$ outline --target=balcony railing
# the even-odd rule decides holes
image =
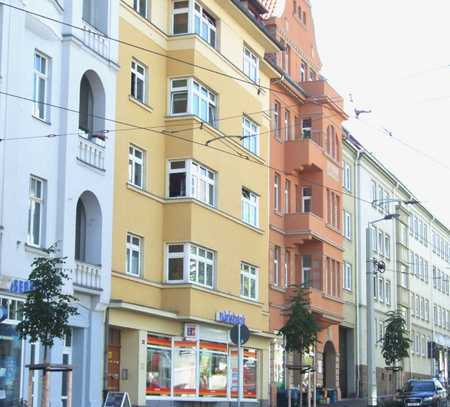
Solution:
[[[105,170],[105,148],[102,146],[91,141],[84,136],[80,135],[78,141],[78,159],[83,162],[103,171]]]
[[[101,266],[93,265],[77,261],[76,260],[75,265],[75,271],[73,275],[73,284],[80,287],[97,290],[101,290]]]
[[[105,35],[91,25],[84,21],[83,22],[83,41],[86,46],[90,48],[94,51],[102,56],[107,59],[110,59],[110,49],[109,40],[105,36]]]

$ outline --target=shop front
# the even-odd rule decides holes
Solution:
[[[237,400],[239,388],[238,353],[237,347],[229,341],[229,331],[231,327],[220,324],[162,320],[156,317],[141,317],[142,326],[132,328],[132,320],[126,325],[122,324],[118,325],[120,319],[124,322],[121,312],[110,310],[110,326],[115,325],[110,330],[109,362],[110,370],[114,368],[119,379],[117,390],[129,392],[133,404],[140,406],[166,405],[170,406],[189,401],[197,405],[207,402],[226,407]],[[268,382],[269,338],[253,334],[242,349],[241,374],[242,382],[240,388],[242,403],[252,405],[267,405],[268,395]],[[139,367],[137,378],[131,373],[136,370],[136,361]],[[130,353],[130,348],[138,354]],[[118,361],[110,360],[115,356]],[[116,343],[110,343],[113,337]]]

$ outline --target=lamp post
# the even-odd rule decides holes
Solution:
[[[373,276],[377,276],[378,271],[376,267],[372,268],[375,263],[374,259],[371,259],[371,251],[372,247],[371,240],[371,233],[370,226],[378,222],[386,220],[396,219],[401,215],[397,214],[386,214],[383,218],[368,222],[368,225],[366,229],[366,285],[367,309],[367,353],[368,387],[368,406],[373,407],[377,406],[377,394],[376,371],[376,366],[374,354],[375,343],[374,339],[374,298],[373,294],[374,288],[374,281]]]

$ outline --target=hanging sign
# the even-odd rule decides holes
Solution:
[[[13,279],[10,284],[9,290],[11,293],[20,294],[24,294],[30,292],[32,289],[32,282],[28,280]]]
[[[104,407],[131,407],[129,396],[127,392],[108,392],[104,405]]]

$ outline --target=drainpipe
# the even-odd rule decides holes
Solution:
[[[359,331],[360,327],[359,290],[359,277],[360,273],[359,270],[361,263],[361,240],[359,236],[361,221],[361,201],[355,198],[355,209],[357,221],[357,227],[355,227],[355,239],[358,244],[354,246],[356,263],[356,269],[358,272],[355,279],[355,311],[356,309],[355,328],[356,364],[356,397],[360,398],[360,340]],[[355,163],[356,161],[356,168],[355,197],[359,197],[361,189],[361,158],[364,152],[358,149]]]

